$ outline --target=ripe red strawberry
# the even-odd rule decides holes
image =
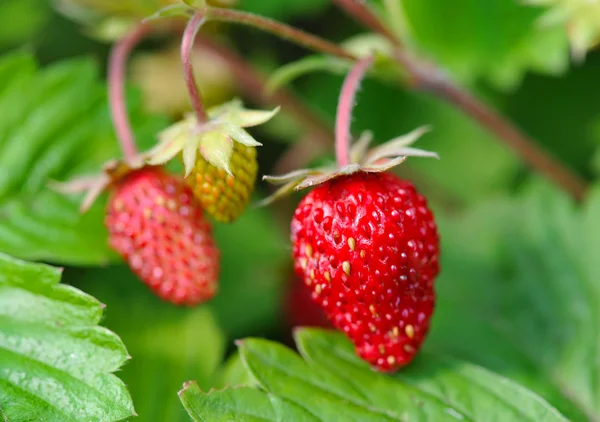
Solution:
[[[435,303],[434,280],[439,271],[439,240],[436,225],[425,198],[417,193],[413,185],[389,173],[369,173],[359,172],[325,181],[305,197],[298,206],[291,224],[291,235],[296,271],[312,289],[313,299],[322,306],[331,322],[350,337],[361,357],[380,370],[393,371],[410,362],[425,339]]]
[[[314,327],[331,328],[331,324],[327,318],[324,311],[318,304],[313,301],[311,296],[312,290],[304,284],[304,278],[299,278],[294,274],[289,284],[285,299],[285,308],[287,323],[292,327],[297,327],[301,326]]]
[[[211,228],[190,189],[180,180],[155,167],[147,167],[130,173],[117,183],[109,201],[105,223],[108,229],[110,245],[126,260],[133,271],[160,297],[176,304],[193,306],[212,298],[216,294],[219,268],[219,252],[212,239]]]

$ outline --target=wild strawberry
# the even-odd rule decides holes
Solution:
[[[305,285],[304,281],[304,277],[299,278],[294,274],[288,286],[285,298],[285,312],[287,323],[292,327],[304,326],[328,328],[332,326],[325,313],[318,304],[313,301],[311,296],[312,292],[311,288]]]
[[[269,181],[285,184],[266,203],[290,191],[316,186],[298,205],[291,224],[291,236],[296,273],[312,291],[312,299],[323,308],[332,324],[345,333],[353,342],[360,356],[381,371],[393,371],[409,363],[418,351],[426,336],[435,303],[434,280],[439,271],[439,241],[435,221],[424,197],[418,193],[410,182],[401,180],[387,171],[410,156],[432,157],[436,154],[409,147],[425,130],[421,129],[367,151],[369,136],[362,137],[354,146],[350,154],[351,163],[341,168],[332,168],[301,170],[279,177],[265,177]]]
[[[236,142],[233,147],[233,151],[230,159],[229,174],[224,169],[215,167],[203,158],[197,159],[192,171],[186,180],[204,209],[216,220],[222,222],[231,222],[241,215],[250,202],[256,179],[258,168],[256,148],[244,145]]]
[[[417,193],[413,185],[389,173],[372,174],[360,172],[347,176],[342,176],[319,186],[303,199],[296,210],[291,226],[291,235],[296,272],[312,290],[313,299],[323,307],[332,323],[352,339],[360,356],[381,370],[389,372],[409,363],[421,345],[429,328],[429,322],[435,304],[434,280],[439,270],[438,258],[439,248],[436,225],[425,198]]]
[[[109,243],[128,263],[132,270],[160,297],[176,304],[193,306],[212,298],[216,294],[219,268],[219,252],[212,238],[210,225],[205,219],[201,208],[188,187],[180,180],[157,168],[150,167],[132,171],[115,183],[108,205],[105,223],[109,233]]]
[[[163,164],[181,153],[185,168],[185,176],[196,197],[205,210],[216,220],[222,222],[231,222],[240,216],[250,201],[254,187],[258,167],[255,147],[262,145],[243,129],[264,123],[272,118],[277,111],[256,111],[244,109],[239,101],[234,101],[212,109],[208,113],[210,120],[205,123],[200,123],[191,115],[167,129],[160,134],[160,143],[147,154],[149,163],[153,165]]]

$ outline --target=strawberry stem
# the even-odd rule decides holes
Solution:
[[[130,163],[134,161],[138,153],[135,141],[135,136],[131,127],[126,107],[125,93],[126,65],[128,58],[135,47],[152,29],[148,24],[141,23],[134,28],[120,40],[112,48],[109,60],[108,77],[108,91],[110,112],[117,138],[119,142],[126,161]]]
[[[344,49],[331,42],[288,25],[262,16],[231,9],[212,7],[206,7],[204,10],[205,15],[208,20],[212,20],[247,25],[278,36],[282,38],[296,43],[312,50],[344,59],[348,59],[353,61],[358,58]]]
[[[191,58],[193,48],[195,39],[201,27],[207,19],[204,11],[197,11],[189,21],[185,29],[182,40],[181,51],[181,57],[183,68],[184,78],[194,112],[199,123],[205,123],[208,119],[201,95],[198,89],[193,70],[193,66]]]
[[[335,129],[335,134],[336,156],[338,167],[342,168],[350,164],[351,123],[353,109],[357,92],[361,82],[370,66],[375,58],[371,55],[358,60],[347,76],[343,84],[339,100],[337,111]]]

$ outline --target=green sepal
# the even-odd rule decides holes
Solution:
[[[266,205],[292,192],[316,186],[338,177],[359,172],[377,173],[386,171],[402,163],[409,157],[439,158],[436,153],[410,147],[415,142],[425,133],[429,131],[429,127],[423,126],[368,151],[368,147],[372,139],[372,134],[368,131],[363,133],[352,147],[350,153],[351,163],[341,168],[333,166],[328,168],[296,170],[282,176],[264,176],[263,180],[276,184],[284,184],[276,192],[259,203],[259,205]]]
[[[271,111],[244,109],[242,102],[238,99],[234,99],[234,100],[212,108],[207,112],[211,120],[219,122],[226,122],[239,127],[244,128],[254,127],[265,123],[272,119],[279,111],[281,107],[277,107]]]
[[[175,123],[159,134],[159,144],[144,155],[146,162],[152,165],[162,165],[174,158],[181,153],[183,158],[186,178],[194,168],[198,150],[209,163],[231,174],[229,163],[233,150],[233,142],[238,142],[246,146],[253,147],[262,146],[243,128],[256,126],[267,122],[279,111],[279,107],[269,111],[253,110],[245,109],[240,100],[234,100],[208,110],[209,121],[205,123],[199,123],[194,114],[190,114],[180,121]]]
[[[199,148],[202,155],[209,163],[218,168],[225,170],[228,174],[232,175],[229,165],[230,159],[233,152],[233,139],[225,133],[217,130],[204,134],[199,144]],[[187,168],[185,173],[188,173]]]

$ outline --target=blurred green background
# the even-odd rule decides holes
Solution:
[[[105,325],[121,336],[133,358],[119,374],[129,387],[141,421],[188,420],[174,392],[188,379],[196,379],[204,389],[224,384],[219,365],[232,350],[234,338],[260,336],[289,341],[290,326],[285,304],[292,277],[287,223],[297,197],[269,208],[252,208],[234,225],[215,225],[215,234],[223,255],[220,295],[210,303],[197,309],[179,309],[158,300],[107,250],[101,225],[102,203],[85,218],[76,215],[77,200],[60,199],[46,188],[47,179],[64,179],[99,168],[101,163],[119,153],[107,114],[103,81],[110,43],[99,39],[92,28],[58,13],[47,0],[0,0],[0,105],[11,108],[11,121],[0,123],[0,162],[8,166],[0,171],[0,251],[28,259],[42,260],[66,266],[65,281],[91,294],[107,305]],[[536,300],[523,293],[521,302],[488,292],[511,290],[525,269],[512,268],[519,256],[545,257],[553,252],[540,247],[558,244],[552,237],[531,241],[532,249],[503,243],[492,233],[477,247],[480,236],[501,220],[512,226],[521,224],[520,200],[507,200],[524,189],[543,204],[544,199],[570,210],[568,200],[541,181],[503,143],[462,113],[429,94],[414,92],[393,81],[370,79],[363,86],[353,122],[355,135],[369,128],[381,142],[428,123],[434,130],[420,141],[420,148],[438,151],[440,162],[415,159],[403,165],[398,174],[411,178],[428,197],[441,221],[444,272],[440,281],[440,307],[429,346],[465,357],[515,378],[549,398],[552,403],[571,416],[599,409],[591,397],[565,399],[559,383],[541,376],[556,362],[552,359],[537,366],[533,362],[502,364],[512,358],[511,350],[494,357],[487,351],[498,348],[497,334],[481,335],[475,349],[461,350],[458,324],[470,320],[450,305],[458,301],[472,311],[490,299],[500,315],[511,314],[524,303],[537,313]],[[458,82],[479,95],[514,122],[557,159],[591,182],[600,170],[600,98],[597,88],[600,77],[600,53],[591,50],[583,62],[572,62],[563,26],[543,27],[538,24],[544,9],[525,6],[514,0],[406,0],[403,31],[411,48],[441,63]],[[184,109],[176,50],[177,34],[164,33],[142,44],[131,67],[130,108],[140,144],[148,147],[155,141],[154,134]],[[242,0],[238,7],[288,22],[338,43],[365,31],[325,0]],[[252,29],[209,24],[203,34],[235,51],[253,68],[268,75],[282,65],[306,56],[305,50]],[[331,159],[333,146],[313,141],[320,151],[307,163],[300,159],[282,162],[287,150],[312,139],[285,109],[274,122],[253,132],[264,145],[260,150],[260,174]],[[331,127],[343,74],[318,72],[297,78],[288,88],[326,125]],[[259,104],[243,93],[220,58],[202,50],[197,58],[203,93],[212,103],[241,95],[251,106]],[[22,131],[20,124],[34,115],[47,130]],[[547,289],[546,278],[537,285],[527,283],[542,276],[525,277],[527,289]],[[483,229],[457,225],[455,218],[483,223]],[[52,91],[59,84],[73,86],[70,94]],[[73,132],[75,125],[90,121],[87,131]],[[9,184],[8,165],[18,166],[19,179],[11,172]],[[492,313],[493,327],[506,321]],[[532,356],[537,353],[549,336],[532,348]],[[269,188],[260,184],[258,196],[266,194]],[[514,236],[529,237],[524,228]],[[58,150],[54,165],[46,165],[53,156]],[[524,209],[545,209],[538,204]]]

